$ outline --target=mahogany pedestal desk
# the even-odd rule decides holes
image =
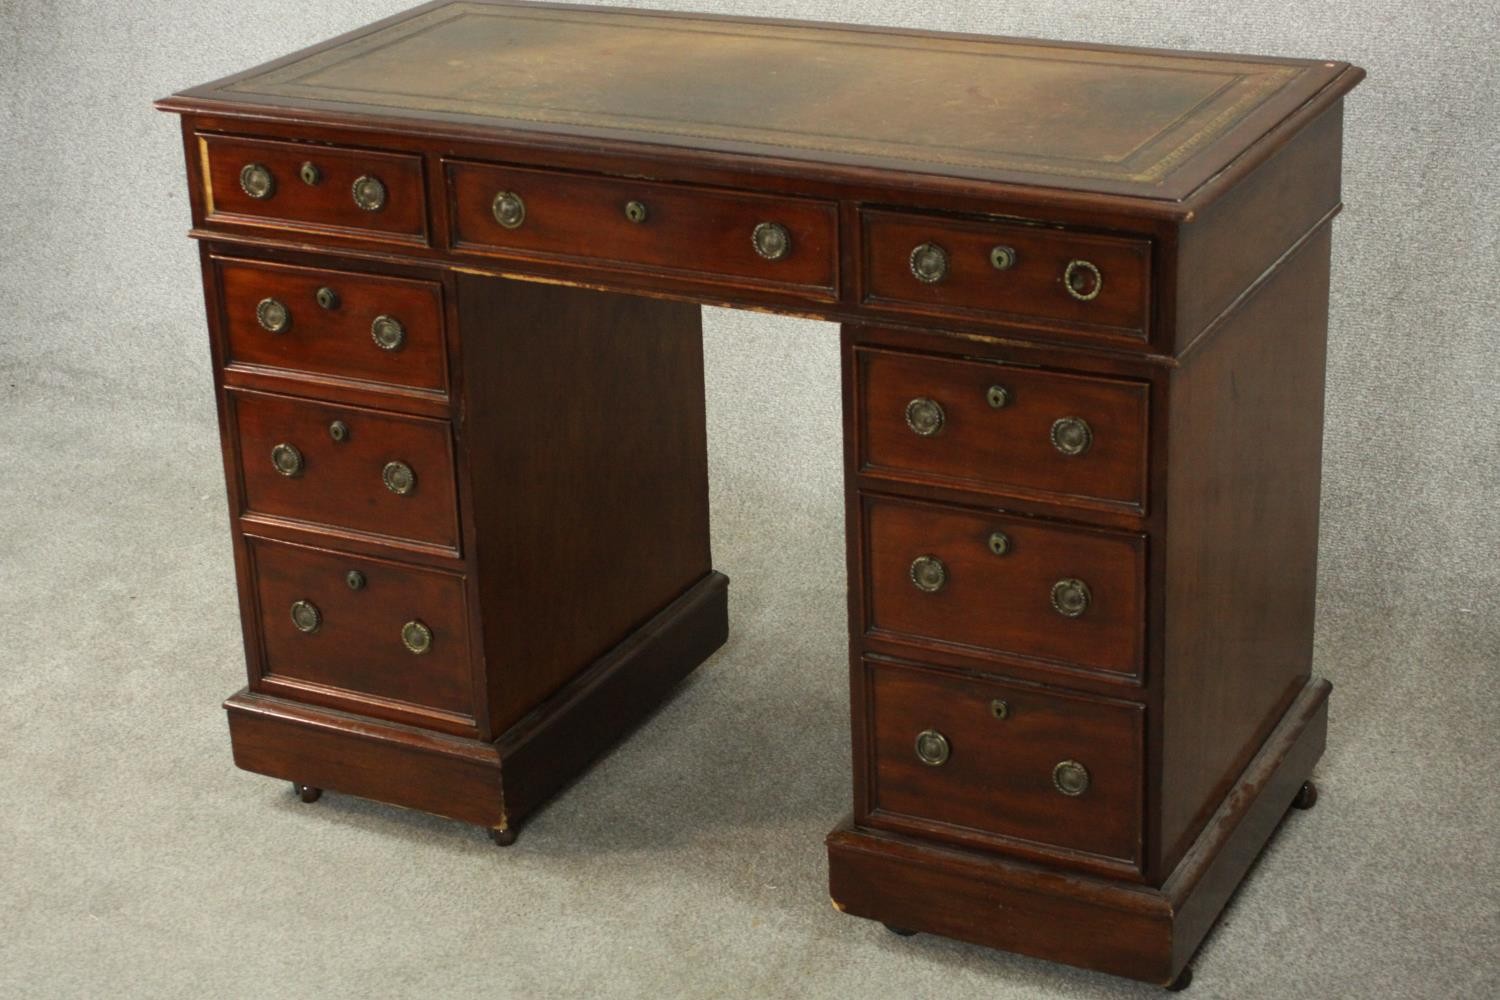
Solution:
[[[837,320],[842,336],[854,810],[827,839],[833,905],[850,914],[1154,982],[1181,985],[1194,950],[1290,804],[1311,805],[1310,773],[1325,743],[1327,683],[1310,677],[1331,221],[1339,209],[1342,99],[1364,74],[1347,65],[545,4],[441,0],[241,74],[160,101],[182,119],[194,229],[200,243],[250,683],[226,702],[237,765],[291,781],[308,801],[326,787],[482,824],[507,844],[525,817],[656,705],[726,638],[726,580],[710,564],[700,303]]]

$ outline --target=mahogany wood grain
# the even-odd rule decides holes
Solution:
[[[240,457],[238,475],[243,512],[348,529],[375,536],[407,540],[456,553],[460,546],[454,478],[453,446],[448,422],[276,395],[227,389],[230,417]],[[388,489],[381,475],[389,462],[403,462],[415,472],[415,486],[403,496]],[[294,446],[303,456],[303,471],[293,476],[282,475],[272,463],[272,451],[282,442]],[[335,440],[329,430],[336,420],[348,427],[344,441]]]
[[[256,538],[246,538],[255,577],[262,657],[260,689],[403,722],[432,725],[473,735],[474,698],[469,665],[468,619],[462,576],[414,568],[395,562],[355,557],[343,552],[289,545]],[[431,649],[416,655],[402,643],[402,628],[410,621],[419,621],[432,632]],[[289,609],[295,601],[310,601],[321,614],[321,623],[314,632],[303,632],[294,625]],[[350,572],[361,574],[358,590],[347,583]]]
[[[1193,351],[1173,376],[1167,507],[1163,699],[1161,871],[1167,871],[1184,851],[1311,672],[1316,591],[1323,395],[1331,233],[1326,224],[1206,342]]]
[[[443,336],[441,284],[431,281],[415,281],[323,268],[305,268],[220,257],[215,262],[221,289],[226,337],[226,365],[231,368],[271,370],[278,378],[314,375],[333,380],[366,382],[424,390],[441,397],[447,393],[447,352]],[[271,333],[258,322],[257,307],[264,299],[274,299],[285,307],[290,318],[287,329]],[[396,349],[380,347],[372,333],[372,324],[381,315],[399,322],[405,335]],[[330,289],[337,298],[332,309],[318,303],[319,290]]]
[[[423,244],[428,239],[422,165],[420,157],[366,149],[341,149],[328,146],[203,133],[199,137],[205,219],[235,225],[269,227],[278,232],[297,230],[309,238],[351,236],[401,244]],[[270,170],[275,188],[267,198],[255,199],[240,186],[241,169],[254,162]],[[386,190],[385,204],[377,210],[362,209],[353,198],[354,181],[365,175],[379,180]],[[299,175],[303,164],[311,162],[322,176],[316,185],[306,184]]]
[[[861,472],[884,478],[955,483],[988,493],[1029,495],[1057,503],[1108,507],[1138,513],[1146,506],[1148,387],[1144,382],[1098,378],[983,362],[865,349],[855,352],[860,377],[858,410]],[[1054,422],[1070,417],[1084,420],[1091,431],[1092,442],[1082,454],[1065,455],[1051,442]],[[918,398],[935,401],[944,413],[941,427],[931,437],[918,434],[907,422],[907,407]],[[996,385],[1007,393],[1008,401],[998,409],[990,404],[987,393]]]
[[[837,299],[838,270],[836,206],[829,202],[658,183],[630,178],[594,176],[490,164],[447,161],[445,171],[452,230],[450,244],[456,252],[557,259],[642,270],[729,279],[739,285],[779,288],[823,300]],[[751,236],[760,223],[780,224],[790,235],[790,249],[781,259],[769,260],[757,253]],[[492,202],[500,192],[514,193],[525,203],[524,218],[516,228],[503,227],[493,215]],[[626,217],[626,206],[633,201],[645,207],[645,216],[639,223]]]
[[[966,652],[1054,661],[1063,666],[1137,678],[1144,672],[1145,537],[963,508],[866,495],[863,508],[866,609],[863,626],[872,633],[919,637],[964,648]],[[1089,588],[1089,606],[1077,617],[1064,617],[1052,604],[1055,583],[1077,579]],[[941,562],[947,578],[935,592],[920,590],[913,580],[913,561],[924,557]],[[998,556],[990,547],[990,537],[997,532],[1004,536],[1007,551]]]
[[[1126,239],[1002,222],[958,219],[867,209],[861,213],[863,250],[862,301],[881,310],[939,317],[979,314],[1001,316],[1018,323],[1042,323],[1060,339],[1091,338],[1106,342],[1131,344],[1144,341],[1149,334],[1151,245],[1146,239]],[[928,244],[939,246],[947,255],[947,275],[929,284],[914,276],[911,257],[916,247]],[[1095,296],[1085,302],[1068,295],[1063,278],[1074,260],[1091,262],[1103,277],[1096,287],[1092,280],[1081,291]],[[993,265],[990,254],[999,246],[1014,252],[1014,263],[1002,271]]]
[[[1041,856],[1068,867],[1091,868],[1111,875],[1137,874],[1141,857],[1143,712],[1140,706],[891,661],[866,660],[871,780],[866,803],[856,805],[856,822],[983,847],[997,844],[1021,855]],[[1054,784],[1054,767],[1073,760],[1088,770],[1088,787],[1079,796],[1064,795]],[[947,761],[935,767],[920,760],[914,747],[920,732],[940,732],[951,748]],[[1004,703],[1003,718],[996,717],[995,702]]]
[[[459,274],[457,286],[466,406],[459,426],[464,467],[476,505],[473,563],[485,612],[485,656],[494,681],[489,691],[491,722],[497,735],[710,573],[708,485],[701,323],[697,306],[565,287]]]

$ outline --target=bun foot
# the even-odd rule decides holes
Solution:
[[[1302,784],[1292,803],[1293,807],[1300,810],[1312,809],[1318,800],[1318,788],[1311,780]]]
[[[518,831],[513,827],[509,827],[501,828],[497,827],[490,830],[490,837],[495,844],[502,847],[511,845],[516,842],[518,835]]]
[[[884,924],[887,930],[891,933],[901,937],[909,937],[914,936],[918,932],[889,924]]]
[[[293,781],[292,786],[294,793],[298,795],[303,803],[312,803],[317,801],[322,795],[322,789],[299,783]]]
[[[1185,990],[1191,985],[1193,978],[1192,967],[1184,967],[1174,981],[1166,986],[1165,989],[1170,992],[1179,992]]]

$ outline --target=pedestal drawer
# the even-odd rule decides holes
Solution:
[[[447,373],[440,284],[434,282],[342,271],[219,258],[214,264],[222,294],[226,366],[249,366],[446,393]]]
[[[1147,501],[1148,385],[1144,382],[1053,372],[1018,366],[865,348],[856,350],[861,471],[869,474],[945,484],[985,492],[1036,497],[1052,501],[1143,512]]]
[[[297,229],[385,242],[426,244],[427,225],[421,156],[416,155],[212,134],[198,135],[203,173],[203,212],[207,221]]]
[[[254,586],[261,676],[268,686],[294,697],[312,697],[357,711],[366,711],[370,700],[400,703],[471,719],[474,710],[464,581],[458,575],[319,549],[245,536]]]
[[[955,219],[911,213],[868,210],[862,213],[865,303],[900,312],[1002,320],[1047,327],[1072,338],[1145,343],[1150,309],[1150,244],[1149,240],[1078,233],[1034,225]]]
[[[1141,861],[1143,707],[886,660],[864,661],[869,712],[869,824],[989,846],[1032,845],[1084,854],[1135,867]]]
[[[652,272],[714,278],[733,285],[777,287],[804,292],[823,301],[834,299],[838,267],[836,206],[834,202],[506,166],[456,161],[445,163],[453,221],[452,244],[460,250],[646,269]]]
[[[437,547],[455,555],[459,547],[459,529],[450,423],[286,396],[227,389],[229,417],[238,443],[242,508],[245,513],[351,530],[379,537]]]
[[[863,497],[866,630],[895,638],[949,646],[965,652],[1051,662],[1064,667],[1135,677],[1141,674],[1144,657],[1146,542],[1144,536],[943,505],[867,496]]]

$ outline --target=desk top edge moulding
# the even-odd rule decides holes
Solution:
[[[440,0],[156,103],[178,116],[205,299],[247,679],[225,703],[235,764],[287,782],[309,803],[328,789],[482,825],[500,846],[727,641],[728,584],[711,551],[701,305],[725,305],[839,323],[853,808],[826,838],[833,907],[904,933],[926,932],[1181,989],[1199,945],[1289,809],[1313,806],[1332,686],[1311,674],[1333,220],[1342,208],[1343,98],[1365,75],[1350,64],[509,0]]]

